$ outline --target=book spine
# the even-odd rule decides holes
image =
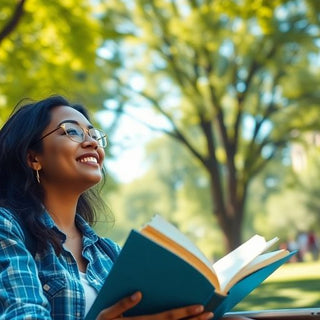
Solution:
[[[215,292],[213,292],[213,293],[206,304],[205,305],[205,311],[212,312],[214,312],[219,305],[226,299],[226,296],[221,295]]]

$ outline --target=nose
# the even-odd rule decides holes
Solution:
[[[99,146],[98,141],[90,136],[88,133],[85,133],[85,138],[82,144],[85,147],[92,147],[96,150]]]

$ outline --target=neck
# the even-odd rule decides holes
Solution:
[[[79,195],[72,194],[63,192],[47,192],[44,200],[44,204],[48,212],[51,216],[61,231],[65,232],[67,234],[74,233],[75,227],[75,219],[77,203],[79,198]]]

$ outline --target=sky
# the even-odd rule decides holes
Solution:
[[[128,183],[132,181],[145,173],[147,169],[144,148],[149,141],[157,135],[147,127],[125,115],[121,119],[117,128],[112,136],[111,149],[114,158],[110,159],[106,159],[105,164],[108,172],[109,172],[118,180],[123,183]],[[103,128],[108,126],[114,118],[113,112],[103,111],[98,113],[98,120],[101,124]],[[145,115],[142,117],[147,121],[151,119],[150,116]]]

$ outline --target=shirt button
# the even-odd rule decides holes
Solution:
[[[49,291],[50,290],[50,286],[47,284],[46,283],[43,287],[43,288],[45,291]]]

